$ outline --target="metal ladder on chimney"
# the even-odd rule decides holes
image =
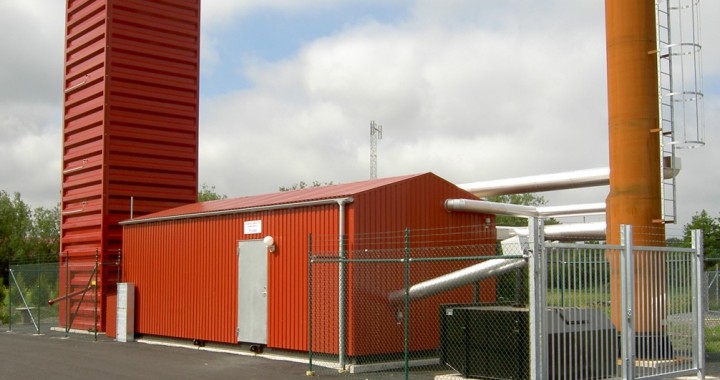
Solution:
[[[704,136],[702,112],[702,89],[700,60],[698,0],[656,0],[657,24],[657,46],[656,50],[658,74],[660,149],[662,213],[663,223],[675,223],[677,212],[676,177],[681,167],[675,151],[679,148],[692,148],[704,145]]]

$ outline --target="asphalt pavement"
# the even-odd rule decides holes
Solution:
[[[370,374],[359,374],[339,373],[336,369],[313,366],[314,377],[307,377],[308,364],[284,360],[275,360],[246,353],[241,354],[215,351],[193,347],[191,342],[186,342],[186,348],[164,344],[150,344],[138,342],[120,343],[99,334],[97,342],[92,335],[70,334],[68,338],[61,332],[48,332],[37,336],[31,331],[15,330],[8,332],[2,326],[0,330],[0,379],[90,379],[94,380],[137,379],[246,379],[250,380],[309,379],[405,379],[402,369]],[[433,379],[437,370],[448,371],[439,367],[412,374],[411,379]]]
[[[183,347],[171,344],[151,344],[138,342],[119,343],[100,334],[95,342],[93,335],[71,334],[66,338],[63,332],[49,332],[39,335],[20,330],[7,331],[0,327],[0,379],[102,379],[106,380],[123,379],[243,379],[253,380],[296,379],[366,379],[370,380],[405,379],[402,369],[382,372],[353,374],[339,373],[336,369],[313,366],[314,377],[307,377],[308,363],[272,359],[273,355],[256,356],[246,352],[234,352],[206,347],[202,349],[192,346],[191,342],[185,342]],[[452,373],[440,366],[411,371],[410,379],[434,379],[436,375]],[[710,355],[706,367],[706,379],[720,379],[720,356]],[[696,377],[680,377],[687,380]]]

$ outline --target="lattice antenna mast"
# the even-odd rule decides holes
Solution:
[[[376,121],[371,121],[370,126],[370,140],[371,144],[370,165],[370,179],[377,179],[377,144],[378,140],[382,139],[382,126],[374,122]]]

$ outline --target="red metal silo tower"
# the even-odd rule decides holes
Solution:
[[[66,18],[62,187],[62,227],[60,281],[60,297],[85,288],[89,285],[97,251],[99,263],[116,262],[122,239],[119,221],[129,219],[132,211],[137,216],[196,201],[198,176],[198,128],[200,0],[151,1],[147,0],[68,0]],[[66,307],[77,313],[72,324],[76,329],[92,329],[95,325],[94,288],[79,306],[80,295],[68,298],[69,302],[61,302],[60,324],[66,326]],[[99,265],[97,280],[98,330],[105,331],[106,297],[118,278],[117,268],[111,265]]]

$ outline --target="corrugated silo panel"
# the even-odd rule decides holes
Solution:
[[[121,214],[129,216],[128,199],[134,197],[134,215],[138,216],[161,209],[194,202],[197,198],[199,38],[199,0],[175,1],[171,3],[127,0],[111,2],[110,10],[113,20],[108,32],[113,48],[109,53],[107,96],[109,100],[106,149],[108,170],[107,177],[108,207],[119,206],[109,210],[118,220]]]
[[[67,293],[85,288],[95,261],[95,251],[101,249],[104,240],[102,232],[103,214],[102,200],[104,111],[106,34],[105,1],[68,1],[67,5],[65,53],[63,150],[61,224],[61,250],[64,256],[60,270],[60,284],[69,284],[69,289],[62,285],[61,290]],[[65,318],[67,308],[79,310],[72,327],[79,329],[94,329],[94,308],[88,309],[88,299],[94,299],[94,292],[80,305],[81,295],[60,303],[60,325],[67,325]],[[104,322],[100,316],[100,326]]]
[[[136,198],[135,216],[193,202],[197,199],[198,110],[199,0],[176,0],[171,2],[126,0],[68,0],[66,21],[64,126],[63,141],[62,250],[78,260],[94,261],[95,249],[100,253],[100,261],[112,261],[122,237],[118,222],[130,218],[130,197]],[[113,271],[102,270],[100,278],[100,306],[105,305],[104,298],[115,279]],[[74,326],[90,327],[87,315],[79,315]],[[104,329],[104,313],[100,309],[100,328]]]

